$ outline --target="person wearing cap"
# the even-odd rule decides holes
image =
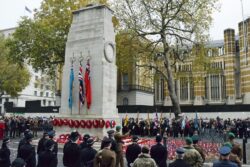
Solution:
[[[232,148],[239,158],[241,161],[243,156],[243,151],[239,143],[238,143],[234,141],[235,137],[234,133],[230,132],[229,131],[228,136],[229,141],[232,145]]]
[[[229,157],[229,160],[232,162],[236,163],[238,166],[239,167],[243,166],[242,165],[241,162],[239,158],[234,152],[236,150],[232,150],[233,147],[232,146],[230,142],[227,142],[222,145],[225,146],[226,146],[230,148],[231,150]]]
[[[150,157],[149,151],[149,147],[147,146],[143,146],[141,149],[141,154],[139,154],[138,158],[135,160],[132,166],[133,167],[157,167],[157,165],[154,159]]]
[[[222,146],[219,150],[220,156],[220,160],[217,161],[213,163],[213,167],[237,167],[237,164],[230,161],[229,158],[229,157],[231,150],[228,146]]]
[[[65,167],[80,167],[80,148],[77,143],[77,141],[79,137],[79,133],[77,131],[73,131],[70,136],[70,138],[71,142],[68,142],[68,143],[64,145],[63,152],[63,163]]]
[[[81,150],[80,157],[81,166],[86,167],[93,167],[94,163],[94,159],[96,154],[97,154],[97,151],[93,148],[93,144],[95,143],[94,139],[90,138],[88,138],[86,142],[87,147]]]
[[[10,149],[8,148],[8,144],[10,141],[10,139],[8,138],[4,138],[2,144],[2,146],[0,150],[0,166],[3,167],[9,167],[10,165]]]
[[[114,137],[115,132],[112,128],[111,130],[107,131],[108,137],[112,142],[111,143],[111,150],[114,150],[112,151],[117,152],[117,143]]]
[[[32,143],[33,135],[30,133],[29,132],[26,136],[26,143],[20,147],[20,149],[18,153],[18,158],[22,158],[26,163],[26,167],[36,167],[36,156],[35,147],[30,143]]]
[[[123,143],[122,139],[128,137],[130,133],[130,129],[126,134],[122,135],[120,131],[121,131],[121,126],[116,126],[116,131],[114,135],[115,140],[117,144],[116,151],[116,167],[124,167],[124,165],[123,152],[122,147],[124,143]]]
[[[87,146],[87,141],[90,137],[90,135],[88,134],[84,134],[83,136],[83,140],[81,144],[80,143],[80,148],[82,151],[85,147],[86,149],[88,145]]]
[[[17,158],[12,162],[11,167],[25,167],[26,163],[25,162],[22,158]]]
[[[185,149],[184,158],[183,158],[186,163],[193,167],[202,167],[203,165],[203,160],[200,154],[192,145],[193,141],[192,138],[188,137],[185,140],[186,144],[183,148]]]
[[[168,167],[191,167],[190,165],[186,163],[183,159],[184,158],[185,148],[184,150],[181,146],[180,148],[176,149],[176,160],[168,165],[170,166]]]
[[[45,145],[45,150],[39,154],[38,159],[38,163],[37,167],[57,167],[58,162],[57,157],[57,153],[56,155],[53,151],[53,149],[55,145],[54,141],[53,141],[49,139],[50,140],[45,141],[44,147]]]
[[[102,141],[103,145],[103,149],[102,149],[99,151],[97,153],[94,159],[94,167],[115,167],[116,165],[116,155],[114,151],[110,150],[111,146],[111,142],[112,142],[108,137],[104,137]]]
[[[197,134],[195,135],[193,135],[192,138],[193,142],[193,146],[200,154],[203,160],[203,164],[205,161],[205,157],[206,157],[204,149],[198,145],[199,137]]]
[[[161,142],[162,142],[162,136],[159,134],[157,134],[156,137],[156,144],[151,147],[150,153],[151,157],[155,160],[156,164],[160,167],[167,167],[167,158],[168,154],[167,149]]]
[[[24,132],[24,136],[19,142],[17,152],[19,152],[20,147],[26,143],[27,141],[27,135],[28,137],[30,133],[31,134],[30,130],[28,129],[27,128]]]
[[[131,165],[135,160],[141,152],[141,148],[137,142],[139,141],[139,140],[138,136],[133,136],[132,139],[132,144],[131,144],[127,147],[126,154],[126,158],[128,167],[131,167]]]
[[[52,130],[48,132],[49,140],[52,140],[50,141],[54,142],[54,146],[52,152],[57,155],[56,156],[57,158],[58,148],[58,143],[54,141],[54,138],[56,134],[55,135],[55,130]]]
[[[44,147],[45,142],[49,139],[48,133],[46,132],[44,132],[43,135],[43,137],[39,140],[37,148],[37,154],[38,154],[44,151],[45,149],[45,145]]]

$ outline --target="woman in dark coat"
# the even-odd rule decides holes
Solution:
[[[0,166],[3,167],[10,167],[10,149],[8,148],[8,144],[10,141],[10,139],[9,138],[5,138],[3,141],[2,146],[0,150]]]

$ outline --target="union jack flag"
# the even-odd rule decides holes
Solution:
[[[79,107],[81,103],[81,105],[84,105],[85,100],[85,96],[83,82],[83,68],[81,64],[80,65],[78,77],[79,83]]]

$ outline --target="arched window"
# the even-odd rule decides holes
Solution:
[[[126,97],[124,98],[123,99],[123,105],[128,105],[128,98]]]

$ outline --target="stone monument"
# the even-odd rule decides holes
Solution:
[[[87,7],[73,12],[73,19],[68,36],[66,45],[65,62],[63,70],[62,89],[60,116],[58,119],[75,120],[73,121],[88,120],[102,120],[116,122],[116,126],[120,122],[116,106],[117,94],[117,72],[115,46],[115,34],[112,21],[113,11],[104,5],[90,5]],[[90,76],[92,91],[92,102],[90,108],[87,109],[85,99],[85,104],[79,106],[79,85],[78,76],[80,64],[80,61],[83,67],[83,78],[85,71],[88,59],[90,66]],[[55,126],[57,133],[69,133],[75,129],[81,133],[88,133],[102,137],[110,127],[98,128],[77,128],[75,127],[71,128],[68,126],[62,125],[60,126]],[[72,109],[69,108],[69,102],[68,102],[70,91],[69,92],[70,86],[69,84],[71,67],[73,67],[74,73],[74,77],[72,93]]]

